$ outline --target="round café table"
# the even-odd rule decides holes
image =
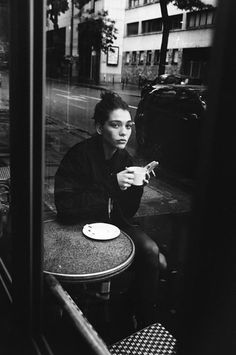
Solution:
[[[82,232],[83,225],[64,225],[59,223],[55,220],[44,223],[44,273],[54,275],[59,280],[73,282],[84,282],[104,280],[109,279],[127,269],[131,264],[134,258],[135,252],[135,247],[133,241],[123,230],[117,238],[103,241],[91,239],[85,236]]]

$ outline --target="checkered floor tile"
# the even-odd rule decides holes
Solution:
[[[156,323],[135,333],[132,335],[116,343],[109,348],[110,353],[113,355],[117,354],[136,355],[172,355],[176,354],[176,340],[160,323]]]

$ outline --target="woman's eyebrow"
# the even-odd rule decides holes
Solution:
[[[113,122],[118,123],[122,123],[124,122],[120,120],[110,120],[112,121],[108,121],[112,123]],[[134,121],[130,120],[123,123],[127,123],[125,124],[129,123],[134,123]]]

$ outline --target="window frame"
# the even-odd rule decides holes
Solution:
[[[177,65],[178,63],[179,52],[177,48],[174,48],[172,51],[172,64]]]
[[[126,29],[127,27],[127,37],[131,36],[138,35],[139,29],[139,22],[131,22],[133,23],[128,23]],[[134,28],[134,25],[137,25],[137,33],[135,30],[135,33],[130,33],[130,31],[132,24]],[[135,29],[136,31],[136,28]]]
[[[183,18],[183,14],[176,14],[178,15],[174,15],[170,16],[169,21],[169,23],[170,31],[179,30],[183,29],[182,28]]]
[[[39,174],[43,179],[43,149],[36,150],[43,147],[43,121],[37,122],[37,117],[42,119],[44,110],[43,105],[43,49],[42,28],[45,0],[18,1],[12,0],[11,5],[11,45],[10,82],[11,126],[10,130],[11,140],[11,170],[13,201],[12,208],[14,244],[14,268],[13,279],[16,320],[24,322],[18,324],[24,330],[34,349],[30,354],[52,354],[46,346],[40,326],[40,314],[42,287],[42,254],[41,250],[42,242],[42,198],[42,182],[37,182]],[[232,48],[234,17],[236,6],[234,0],[230,0],[225,4],[221,4],[217,36],[215,36],[214,53],[216,59],[213,63],[210,101],[211,105],[208,114],[210,119],[206,128],[208,133],[210,128],[214,128],[211,132],[210,139],[207,133],[204,137],[207,143],[207,157],[204,157],[201,177],[196,216],[200,226],[197,230],[203,231],[203,233],[195,233],[190,240],[192,248],[195,254],[195,258],[189,258],[188,268],[190,277],[184,285],[186,292],[181,293],[186,297],[180,301],[184,306],[180,325],[184,325],[180,335],[180,349],[189,354],[193,348],[203,349],[208,338],[208,346],[214,346],[215,350],[222,342],[222,338],[226,340],[233,323],[226,328],[224,322],[215,322],[215,317],[211,317],[208,321],[203,324],[206,335],[204,339],[200,339],[196,327],[202,320],[202,310],[206,310],[206,298],[202,297],[202,287],[207,286],[207,292],[212,290],[209,281],[211,274],[214,282],[216,266],[222,269],[222,258],[215,259],[218,264],[210,263],[208,258],[203,259],[202,270],[208,269],[207,275],[200,274],[198,265],[199,255],[195,245],[202,246],[199,240],[199,235],[203,242],[209,241],[205,245],[205,250],[210,256],[215,255],[215,250],[222,256],[222,243],[214,243],[216,234],[211,232],[221,229],[232,233],[228,225],[230,208],[225,208],[225,195],[216,196],[215,190],[222,182],[222,173],[225,183],[233,187],[234,181],[228,179],[229,170],[221,169],[221,175],[217,174],[223,155],[219,155],[219,146],[215,147],[218,138],[222,143],[222,118],[225,113],[225,104],[229,103],[228,92],[225,91],[225,85],[230,85],[232,78],[227,75],[230,67],[224,64],[229,61],[228,54]],[[230,134],[234,134],[231,128],[233,124],[231,119],[231,125],[225,125],[223,132],[225,138],[233,138]],[[233,240],[229,232],[228,237],[223,240],[223,250],[232,250],[228,242]],[[216,301],[221,303],[225,294],[225,288],[221,287],[221,292],[216,294]],[[235,303],[233,297],[228,297],[226,310],[235,309],[230,305]],[[217,341],[210,332],[213,321],[215,333],[221,335]],[[209,211],[214,222],[216,216],[220,216],[218,224],[210,224]],[[233,261],[230,253],[226,265],[228,271]],[[196,299],[198,305],[193,316],[192,303]],[[225,145],[220,144],[224,151],[232,153]],[[21,168],[19,169],[19,153],[26,153],[21,156]],[[24,196],[24,204],[15,198]],[[218,278],[221,282],[225,287],[225,278]],[[17,212],[25,218],[20,222]],[[209,306],[212,302],[212,297],[207,297]],[[217,178],[212,186],[212,176]],[[193,277],[201,283],[195,282],[193,288]],[[226,347],[231,346],[230,342],[225,341]],[[208,238],[213,235],[212,244]],[[37,95],[33,95],[36,90],[40,90]],[[40,344],[38,336],[45,345]],[[217,214],[212,213],[214,206]],[[18,294],[18,290],[21,298],[17,300]],[[224,319],[230,314],[224,314]],[[232,109],[234,103],[231,98]],[[16,228],[23,227],[22,231]],[[40,304],[36,304],[39,298]],[[36,210],[31,209],[36,206]]]
[[[155,50],[154,51],[154,65],[158,65],[160,60],[160,51],[161,50],[157,49]]]
[[[155,18],[153,19],[145,20],[141,22],[142,28],[142,34],[148,34],[161,32],[163,27],[162,18]],[[157,26],[157,29],[155,29],[155,26]]]
[[[152,56],[153,58],[152,50],[147,50],[146,55],[146,65],[151,65],[152,63]]]
[[[215,10],[213,9],[209,10],[195,11],[189,12],[187,13],[187,17],[186,30],[193,29],[203,28],[210,27],[214,26],[215,22]],[[205,23],[203,24],[201,24],[201,16],[204,15],[205,15]],[[211,18],[211,23],[208,23],[208,19]],[[190,27],[190,20],[193,23]]]
[[[131,54],[131,64],[134,65],[137,63],[137,51],[132,51]]]
[[[145,59],[145,51],[141,50],[140,52],[139,50],[139,54],[138,63],[140,65],[144,65]]]
[[[139,5],[139,0],[129,0],[129,5],[128,3],[129,8],[134,8],[139,6],[140,4]]]
[[[14,318],[13,323],[17,333],[17,340],[24,349],[25,353],[38,354],[53,354],[43,333],[42,325],[43,303],[43,222],[43,192],[44,170],[44,140],[45,126],[44,122],[45,116],[44,100],[45,94],[45,52],[46,4],[45,0],[18,1],[12,0],[10,4],[10,104],[10,139],[11,203],[12,268],[12,293]]]
[[[125,65],[129,65],[130,63],[131,58],[130,53],[128,50],[126,53],[125,51]]]

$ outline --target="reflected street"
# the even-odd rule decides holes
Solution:
[[[72,85],[71,86],[65,82],[62,82],[54,80],[47,81],[46,107],[47,123],[56,125],[63,126],[73,135],[78,134],[78,137],[86,138],[94,133],[94,122],[92,118],[95,106],[100,99],[101,88],[89,88]],[[132,117],[134,117],[140,98],[139,94],[133,95],[119,93],[128,104],[129,104]],[[128,146],[131,153],[134,154],[135,144],[135,132],[134,129]],[[68,148],[71,144],[71,137],[68,143]],[[67,144],[64,141],[63,144]]]
[[[46,88],[46,158],[45,181],[45,200],[50,210],[55,210],[54,203],[54,177],[59,163],[66,152],[70,147],[82,140],[89,137],[95,132],[94,127],[94,122],[92,118],[95,106],[99,101],[102,87],[82,87],[55,80],[48,80]],[[165,213],[190,212],[190,202],[191,198],[190,194],[160,179],[152,177],[148,186],[145,187],[141,206],[138,213],[140,217],[147,215],[157,215]],[[132,90],[124,89],[123,91],[120,85],[111,85],[104,88],[115,91],[129,104],[132,117],[134,118],[138,104],[140,100],[140,90],[136,89]],[[131,155],[135,156],[135,128],[134,128],[127,148]],[[143,164],[136,156],[137,164]]]

